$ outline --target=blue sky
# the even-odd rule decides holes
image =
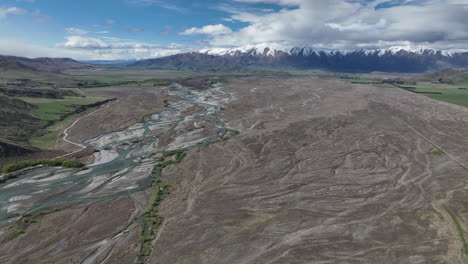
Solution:
[[[3,0],[1,6],[7,7],[12,6],[24,9],[31,13],[37,10],[49,17],[40,22],[34,15],[9,15],[7,19],[3,19],[0,24],[0,30],[12,37],[24,39],[29,41],[53,44],[63,41],[67,28],[78,28],[88,31],[90,36],[99,36],[103,33],[120,38],[136,39],[142,41],[150,41],[165,44],[177,41],[187,41],[194,38],[176,34],[185,28],[219,23],[223,17],[223,13],[213,8],[205,8],[217,4],[217,1],[205,1],[206,5],[201,5],[194,1],[166,1],[172,4],[166,4],[157,2],[117,0],[81,0],[77,1],[57,0],[43,0],[29,1]]]
[[[287,47],[295,45],[310,46],[318,49],[327,48],[339,49],[382,48],[399,45],[421,45],[444,49],[460,49],[468,45],[468,0],[243,0],[207,0],[203,1],[185,0],[46,0],[0,0],[0,54],[34,57],[39,56],[63,56],[81,59],[136,59],[162,56],[212,47],[230,47],[268,43]]]

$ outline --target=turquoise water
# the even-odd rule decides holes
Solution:
[[[156,153],[181,148],[190,148],[220,140],[226,129],[225,125],[218,115],[220,108],[216,101],[229,100],[229,95],[222,92],[220,86],[200,92],[192,90],[174,83],[170,88],[170,95],[181,100],[172,104],[163,111],[155,114],[147,122],[133,126],[122,131],[105,134],[85,142],[86,145],[99,149],[104,156],[110,154],[111,159],[97,160],[84,171],[57,167],[51,167],[34,170],[0,185],[0,226],[11,223],[19,219],[19,213],[33,213],[43,210],[71,204],[104,201],[126,196],[146,189],[151,186],[151,170],[156,162],[150,157]],[[212,135],[197,138],[182,145],[170,144],[163,148],[156,146],[161,135],[184,127],[191,120],[202,120],[209,122],[217,128],[217,132]],[[196,106],[200,111],[185,116],[181,113]],[[217,98],[211,103],[207,98],[213,98]]]

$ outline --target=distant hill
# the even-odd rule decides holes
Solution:
[[[133,63],[137,61],[138,60],[82,60],[84,61],[80,61],[80,62],[88,64],[98,65],[115,66],[125,66]]]
[[[37,150],[28,146],[23,146],[4,139],[0,139],[0,158],[12,156],[16,156],[23,155],[29,153],[31,153],[37,151]]]
[[[239,61],[229,57],[212,55],[193,52],[195,53],[186,53],[174,55],[171,56],[153,59],[142,60],[129,65],[131,67],[158,68],[185,69],[202,70],[231,70],[245,66],[249,66],[239,62]]]
[[[463,83],[468,83],[468,70],[443,69],[443,70],[438,71],[422,75],[417,78],[421,81],[426,81],[444,83],[448,84]]]
[[[33,105],[25,102],[25,101],[0,94],[0,140],[7,140],[13,142],[27,145],[29,138],[41,128],[47,125],[47,122],[38,119],[29,114],[36,107]]]
[[[31,59],[23,57],[9,56],[0,55],[0,69],[7,70],[25,70],[34,71],[57,72],[61,72],[65,70],[76,69],[83,69],[92,68],[92,65],[79,62],[72,59],[66,58],[39,58]]]
[[[339,72],[370,72],[374,71],[389,72],[419,73],[447,68],[468,68],[468,52],[456,52],[437,50],[420,47],[394,47],[389,49],[371,50],[316,50],[306,47],[295,47],[289,48],[273,47],[263,44],[230,49],[207,49],[194,52],[179,54],[166,57],[139,61],[128,66],[135,67],[168,68],[203,70],[229,70],[248,67],[294,69],[318,69]]]

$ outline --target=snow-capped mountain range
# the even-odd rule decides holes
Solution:
[[[468,68],[468,51],[438,50],[421,46],[399,46],[386,49],[333,50],[316,49],[309,47],[289,47],[276,44],[259,44],[233,48],[211,48],[154,59],[144,60],[135,63],[131,66],[141,67],[216,70],[230,70],[244,68],[308,69],[317,69],[342,72],[369,72],[373,71],[392,72],[423,72],[448,68]]]
[[[211,55],[220,56],[237,56],[247,54],[257,56],[275,56],[279,54],[286,53],[289,55],[298,56],[305,56],[325,54],[330,55],[339,55],[337,54],[346,55],[352,53],[363,53],[367,55],[375,55],[382,56],[386,54],[390,54],[394,55],[402,51],[420,55],[427,54],[434,55],[439,53],[444,56],[452,56],[458,52],[454,50],[439,50],[422,46],[415,45],[409,46],[395,46],[385,49],[368,49],[346,50],[315,49],[311,47],[302,47],[296,46],[290,47],[274,44],[266,44],[249,45],[235,48],[209,48],[200,50],[195,52]]]

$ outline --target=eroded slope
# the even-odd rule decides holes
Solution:
[[[164,180],[176,188],[162,204],[165,221],[155,242],[151,263],[462,263],[466,258],[462,251],[463,243],[448,209],[458,218],[462,228],[467,215],[466,207],[467,151],[466,143],[468,109],[432,100],[400,89],[384,89],[310,77],[298,78],[252,78],[231,79],[225,90],[233,93],[236,99],[225,106],[224,117],[230,126],[241,131],[241,135],[227,142],[209,146],[189,155],[180,166],[164,173]]]

